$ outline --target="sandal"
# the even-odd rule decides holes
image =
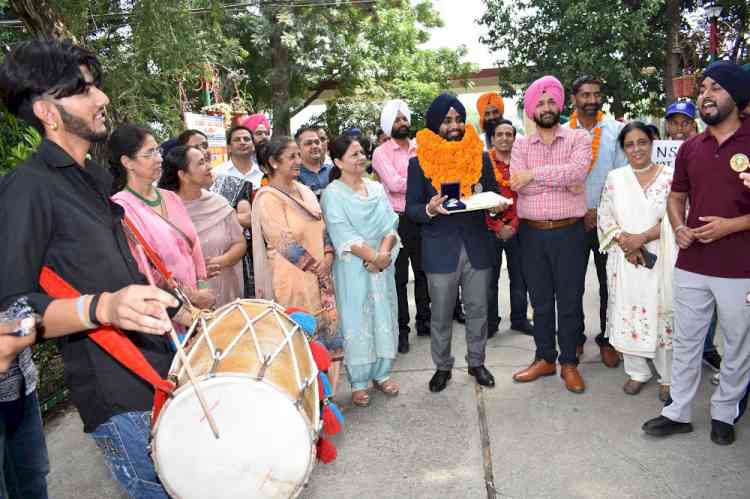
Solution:
[[[370,405],[370,400],[369,393],[365,390],[356,390],[352,392],[352,403],[357,406],[362,407],[366,407]]]
[[[379,390],[388,396],[395,396],[399,394],[400,388],[397,382],[389,378],[383,382],[373,381],[375,388]]]

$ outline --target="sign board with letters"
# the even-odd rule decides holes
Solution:
[[[674,169],[676,156],[679,148],[683,141],[677,140],[656,140],[653,142],[652,159],[653,164],[670,166]]]
[[[228,160],[228,153],[226,139],[226,130],[224,126],[224,120],[223,116],[211,115],[206,115],[186,112],[184,115],[185,124],[187,129],[196,129],[206,134],[211,154],[211,166],[213,167]]]

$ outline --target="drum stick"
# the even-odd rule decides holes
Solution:
[[[218,428],[214,419],[210,412],[202,390],[199,386],[184,350],[175,330],[170,321],[170,326],[169,333],[172,340],[176,346],[177,353],[185,369],[191,384],[195,391],[203,412],[216,439],[219,439],[219,435]],[[146,276],[150,285],[155,286],[155,282],[150,269],[146,264]],[[148,262],[141,246],[137,246],[141,257],[144,261]],[[166,316],[166,309],[162,308]]]

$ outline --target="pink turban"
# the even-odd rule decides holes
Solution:
[[[552,97],[562,112],[565,102],[564,88],[558,79],[552,76],[544,76],[531,84],[526,91],[524,98],[524,110],[529,119],[533,119],[535,109],[542,95],[545,91]]]
[[[263,124],[270,133],[270,123],[267,117],[262,113],[258,113],[249,116],[240,124],[250,129],[254,133],[259,125]]]

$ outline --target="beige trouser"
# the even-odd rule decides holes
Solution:
[[[628,354],[623,354],[625,372],[633,380],[641,382],[648,382],[652,377],[652,373],[648,363],[648,359],[644,357]],[[671,385],[672,357],[672,349],[657,348],[653,362],[655,368],[658,376],[658,382],[663,385]]]

